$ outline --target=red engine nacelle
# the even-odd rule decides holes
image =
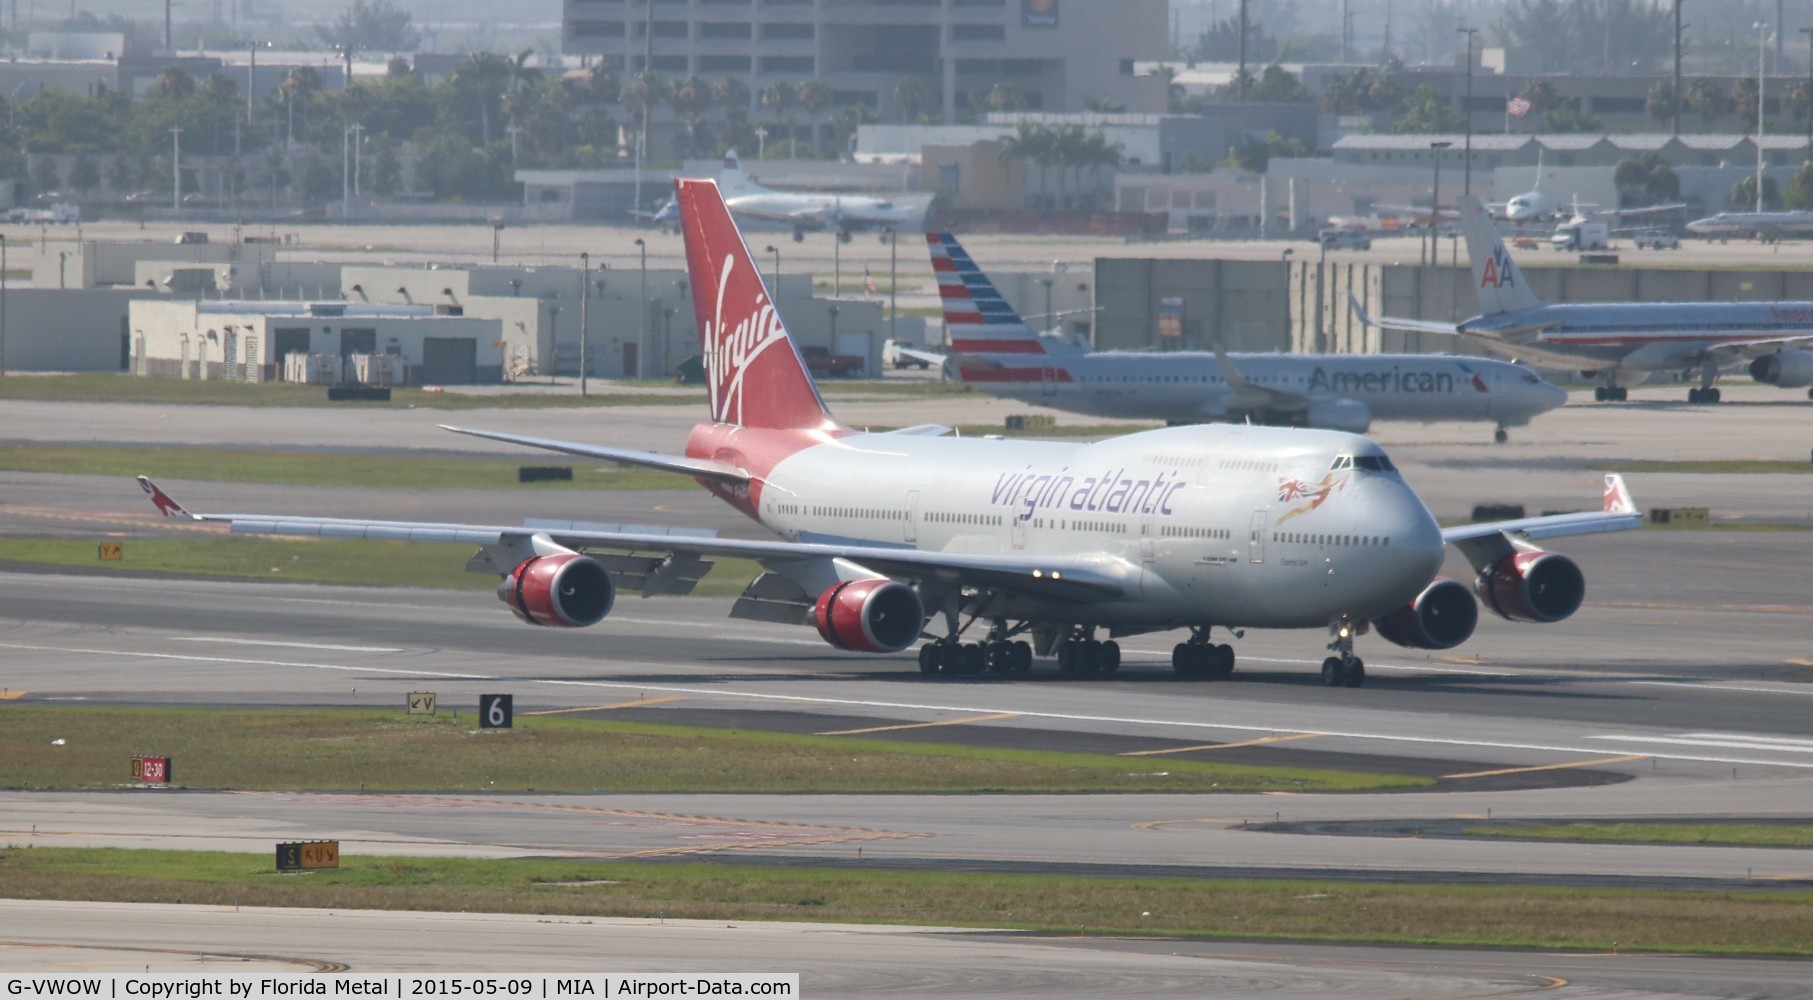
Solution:
[[[876,653],[892,653],[906,648],[919,638],[925,619],[923,605],[916,591],[894,580],[872,579],[838,583],[824,591],[815,603],[812,618],[820,634],[830,645],[843,650]]]
[[[1411,648],[1441,650],[1455,647],[1466,641],[1474,632],[1478,619],[1478,604],[1463,583],[1445,577],[1436,579],[1406,606],[1386,616],[1374,620],[1375,628],[1381,636],[1397,645]]]
[[[1505,557],[1477,578],[1474,590],[1489,609],[1507,620],[1544,623],[1557,622],[1569,617],[1579,609],[1584,597],[1584,577],[1577,565],[1565,556],[1540,550],[1517,552]]]
[[[577,553],[568,552],[528,558],[505,576],[497,590],[498,597],[522,620],[534,625],[553,627],[589,627],[605,618],[614,605],[614,586],[605,568],[593,558]]]

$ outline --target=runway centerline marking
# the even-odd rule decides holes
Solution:
[[[1673,745],[1759,750],[1771,750],[1790,753],[1813,754],[1813,741],[1732,734],[1681,734],[1676,736],[1656,736],[1598,735],[1585,737],[1594,740],[1627,740],[1642,743],[1657,743]]]
[[[684,700],[682,696],[671,695],[651,698],[642,698],[630,701],[604,705],[543,710],[515,713],[527,716],[539,716],[596,711],[604,711],[658,704]]]
[[[172,637],[179,641],[229,644],[255,646],[296,648],[340,652],[405,653],[403,648],[309,643],[290,641],[264,640],[229,637],[205,636],[188,636],[186,637]]]
[[[1442,779],[1460,779],[1534,772],[1627,762],[1642,759],[1648,755],[1630,754],[1580,761],[1536,766],[1520,767],[1443,775]]]
[[[1020,713],[1014,712],[1003,712],[939,721],[891,725],[846,730],[818,732],[813,735],[821,736],[853,735],[967,724],[991,721],[1017,717]]]
[[[1171,754],[1202,750],[1214,750],[1258,746],[1318,737],[1322,733],[1305,732],[1281,736],[1273,736],[1240,742],[1199,745],[1120,753],[1119,756],[1140,757]]]
[[[1419,745],[1584,754],[1603,753],[1606,748],[1491,740],[1473,740],[1325,729],[1314,731],[1261,723],[1232,723],[1006,709],[996,706],[953,705],[742,691],[736,689],[603,681],[403,669],[379,665],[354,665],[200,656],[132,650],[116,650],[0,642],[0,649],[253,666],[304,668],[332,671],[492,682],[511,681],[552,686],[663,693],[782,703],[871,708],[887,710],[987,714],[1006,711],[1030,719],[1121,725],[1157,725],[1193,729],[1245,732],[1294,733],[1317,732],[1324,737]],[[1642,755],[1693,762],[1813,769],[1813,761],[1766,759],[1654,752]],[[1651,738],[1606,735],[1588,739],[1654,742]],[[1766,746],[1757,748],[1777,750],[1781,747]]]

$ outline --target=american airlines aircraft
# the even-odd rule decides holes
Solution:
[[[1739,212],[1724,212],[1688,222],[1685,228],[1692,233],[1706,237],[1726,236],[1755,237],[1765,239],[1778,239],[1792,235],[1806,236],[1813,233],[1813,211],[1789,211]]]
[[[1439,355],[1301,355],[1206,352],[1087,352],[1059,339],[1039,336],[1027,326],[953,235],[926,234],[953,354],[945,365],[953,377],[995,395],[1084,414],[1181,422],[1216,420],[1365,432],[1373,420],[1491,421],[1499,443],[1507,439],[1506,429],[1565,403],[1567,394],[1524,367],[1497,360]]]
[[[1363,323],[1389,329],[1466,335],[1493,353],[1539,364],[1580,369],[1603,382],[1594,391],[1598,401],[1624,401],[1627,397],[1626,377],[1660,371],[1699,372],[1700,386],[1688,392],[1689,403],[1718,403],[1721,392],[1713,385],[1721,369],[1746,361],[1755,380],[1788,389],[1813,385],[1813,353],[1791,346],[1813,338],[1813,302],[1616,302],[1548,305],[1531,292],[1478,199],[1462,198],[1462,224],[1481,313],[1457,324],[1388,317],[1370,318],[1354,299],[1353,307]]]
[[[1387,641],[1419,649],[1452,648],[1472,635],[1479,610],[1466,585],[1437,576],[1447,544],[1457,547],[1479,572],[1474,590],[1492,611],[1513,621],[1556,622],[1574,613],[1585,593],[1577,564],[1536,544],[1541,538],[1635,528],[1640,520],[1620,479],[1606,477],[1604,510],[1442,529],[1381,448],[1364,437],[1339,432],[1227,426],[1179,426],[1085,444],[953,437],[934,425],[870,434],[843,427],[827,410],[714,183],[681,180],[678,199],[707,373],[709,419],[694,427],[683,457],[452,427],[460,433],[683,474],[780,536],[773,540],[737,540],[656,530],[568,524],[478,525],[252,514],[191,514],[146,478],[138,482],[166,516],[230,524],[234,532],[466,542],[479,546],[467,569],[500,575],[500,601],[528,624],[557,628],[594,626],[609,615],[619,588],[651,595],[688,592],[716,557],[754,558],[766,568],[733,606],[732,617],[811,625],[835,649],[872,653],[900,652],[920,641],[919,666],[927,674],[1018,673],[1030,668],[1035,648],[1077,675],[1112,672],[1120,666],[1119,637],[1188,627],[1192,636],[1173,650],[1172,668],[1186,678],[1226,677],[1235,666],[1232,648],[1209,641],[1212,628],[1325,629],[1330,637],[1321,675],[1330,686],[1358,686],[1366,676],[1355,638],[1375,628]]]

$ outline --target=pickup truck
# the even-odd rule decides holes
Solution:
[[[801,354],[811,374],[816,377],[853,377],[861,374],[866,366],[866,359],[860,356],[852,355],[833,354],[829,349],[821,346],[801,346]]]

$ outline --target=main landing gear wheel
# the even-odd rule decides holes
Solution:
[[[1718,387],[1689,389],[1688,400],[1690,404],[1716,404],[1721,402],[1721,391]]]
[[[1494,433],[1494,442],[1498,444],[1506,443],[1508,439],[1508,434],[1505,428],[1499,426]]]
[[[1598,386],[1594,391],[1596,402],[1627,402],[1628,394],[1627,387],[1617,386]]]
[[[1118,671],[1120,664],[1120,649],[1116,641],[1100,642],[1093,639],[1069,639],[1059,646],[1058,657],[1060,672],[1087,676]]]
[[[918,655],[920,671],[924,674],[931,675],[937,675],[941,669],[941,654],[940,643],[928,643],[920,647]]]
[[[1179,643],[1173,650],[1172,662],[1174,672],[1187,679],[1224,679],[1232,674],[1235,663],[1235,655],[1231,646],[1208,643]]]

